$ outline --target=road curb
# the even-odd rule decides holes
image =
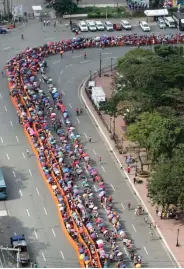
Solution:
[[[116,153],[111,144],[112,143],[108,137],[106,135],[103,130],[101,126],[103,124],[99,118],[99,117],[96,118],[92,111],[90,107],[87,103],[85,96],[84,98],[85,85],[87,81],[90,77],[88,75],[81,83],[78,88],[78,93],[79,97],[85,105],[86,109],[87,109],[89,114],[90,114],[93,121],[93,122],[100,132],[104,138],[110,150],[110,154],[111,152],[121,168],[119,169],[123,171],[135,193],[140,200],[147,212],[152,222],[155,223],[155,221],[153,217],[149,211],[147,207],[133,183],[128,174],[122,165],[122,164],[119,158]],[[165,245],[167,253],[170,259],[171,261],[171,257],[169,255],[170,254],[180,269],[181,267],[175,256],[171,250],[167,242],[159,228],[156,225],[156,230],[163,241]]]

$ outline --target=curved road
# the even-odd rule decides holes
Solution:
[[[18,124],[18,120],[14,109],[10,101],[6,78],[2,78],[0,86],[0,146],[1,152],[0,157],[0,161],[9,190],[7,202],[0,202],[0,210],[7,209],[9,216],[0,219],[3,224],[2,237],[6,241],[1,241],[0,244],[5,244],[8,237],[15,233],[24,233],[28,240],[33,259],[37,261],[40,266],[55,267],[79,267],[75,253],[65,237],[60,227],[55,206],[38,170],[34,156],[26,157],[26,150],[28,144],[23,132],[22,127]],[[146,267],[177,267],[177,265],[165,248],[158,240],[150,240],[149,235],[149,230],[142,217],[136,218],[133,211],[124,210],[130,199],[133,207],[137,205],[135,197],[108,151],[101,137],[95,128],[86,111],[78,120],[75,115],[75,109],[82,106],[81,98],[78,92],[78,87],[82,80],[92,72],[99,69],[99,53],[102,52],[102,66],[110,65],[110,57],[115,62],[116,58],[122,55],[130,49],[127,47],[118,48],[106,49],[103,51],[96,49],[91,49],[87,51],[87,61],[83,57],[83,52],[79,51],[73,53],[66,53],[61,61],[59,55],[48,58],[49,69],[49,73],[52,77],[59,88],[65,93],[64,102],[70,113],[71,118],[86,144],[86,148],[97,167],[107,183],[116,203],[116,208],[119,212],[123,221],[127,231],[134,240],[139,253],[143,256],[143,260]],[[0,43],[0,64],[2,69],[6,61],[16,53],[27,47],[37,46],[52,40],[56,40],[73,37],[70,31],[63,32],[62,28],[44,27],[39,23],[34,21],[20,30],[16,30],[4,36],[1,36]],[[99,164],[97,158],[98,154],[102,157],[103,163],[102,168]],[[86,136],[92,136],[93,143],[88,144]],[[23,32],[25,36],[25,40],[20,42],[20,34]]]

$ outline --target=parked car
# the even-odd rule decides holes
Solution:
[[[81,32],[88,32],[88,28],[85,22],[86,21],[79,21],[79,24],[78,25]]]
[[[95,23],[97,30],[102,31],[105,29],[105,28],[101,21],[95,21]]]
[[[89,31],[94,32],[97,30],[95,23],[95,21],[93,21],[87,20],[86,23],[88,27]]]
[[[166,24],[163,18],[159,17],[161,18],[158,18],[158,25],[160,29],[162,29],[166,28]]]
[[[144,32],[149,32],[150,30],[150,28],[146,21],[141,21],[139,24],[141,28]]]
[[[72,23],[71,26],[71,31],[74,32],[79,32],[79,27],[76,23]]]
[[[113,31],[114,30],[112,22],[108,21],[105,21],[105,24],[104,22],[106,30],[109,31]]]
[[[122,26],[125,30],[131,30],[132,27],[130,23],[126,20],[122,20],[121,22]]]
[[[0,34],[5,34],[9,31],[8,30],[4,28],[0,28]]]
[[[119,31],[123,30],[122,29],[122,25],[120,23],[117,23],[113,24],[113,26],[114,30]]]

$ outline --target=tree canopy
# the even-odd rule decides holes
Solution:
[[[55,0],[55,4],[54,2],[53,7],[54,8],[57,14],[61,15],[70,14],[74,13],[77,8],[77,4],[75,3],[71,0]]]

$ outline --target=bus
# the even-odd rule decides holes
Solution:
[[[2,171],[1,167],[0,169],[0,200],[6,200],[7,198],[7,189],[6,185]]]

